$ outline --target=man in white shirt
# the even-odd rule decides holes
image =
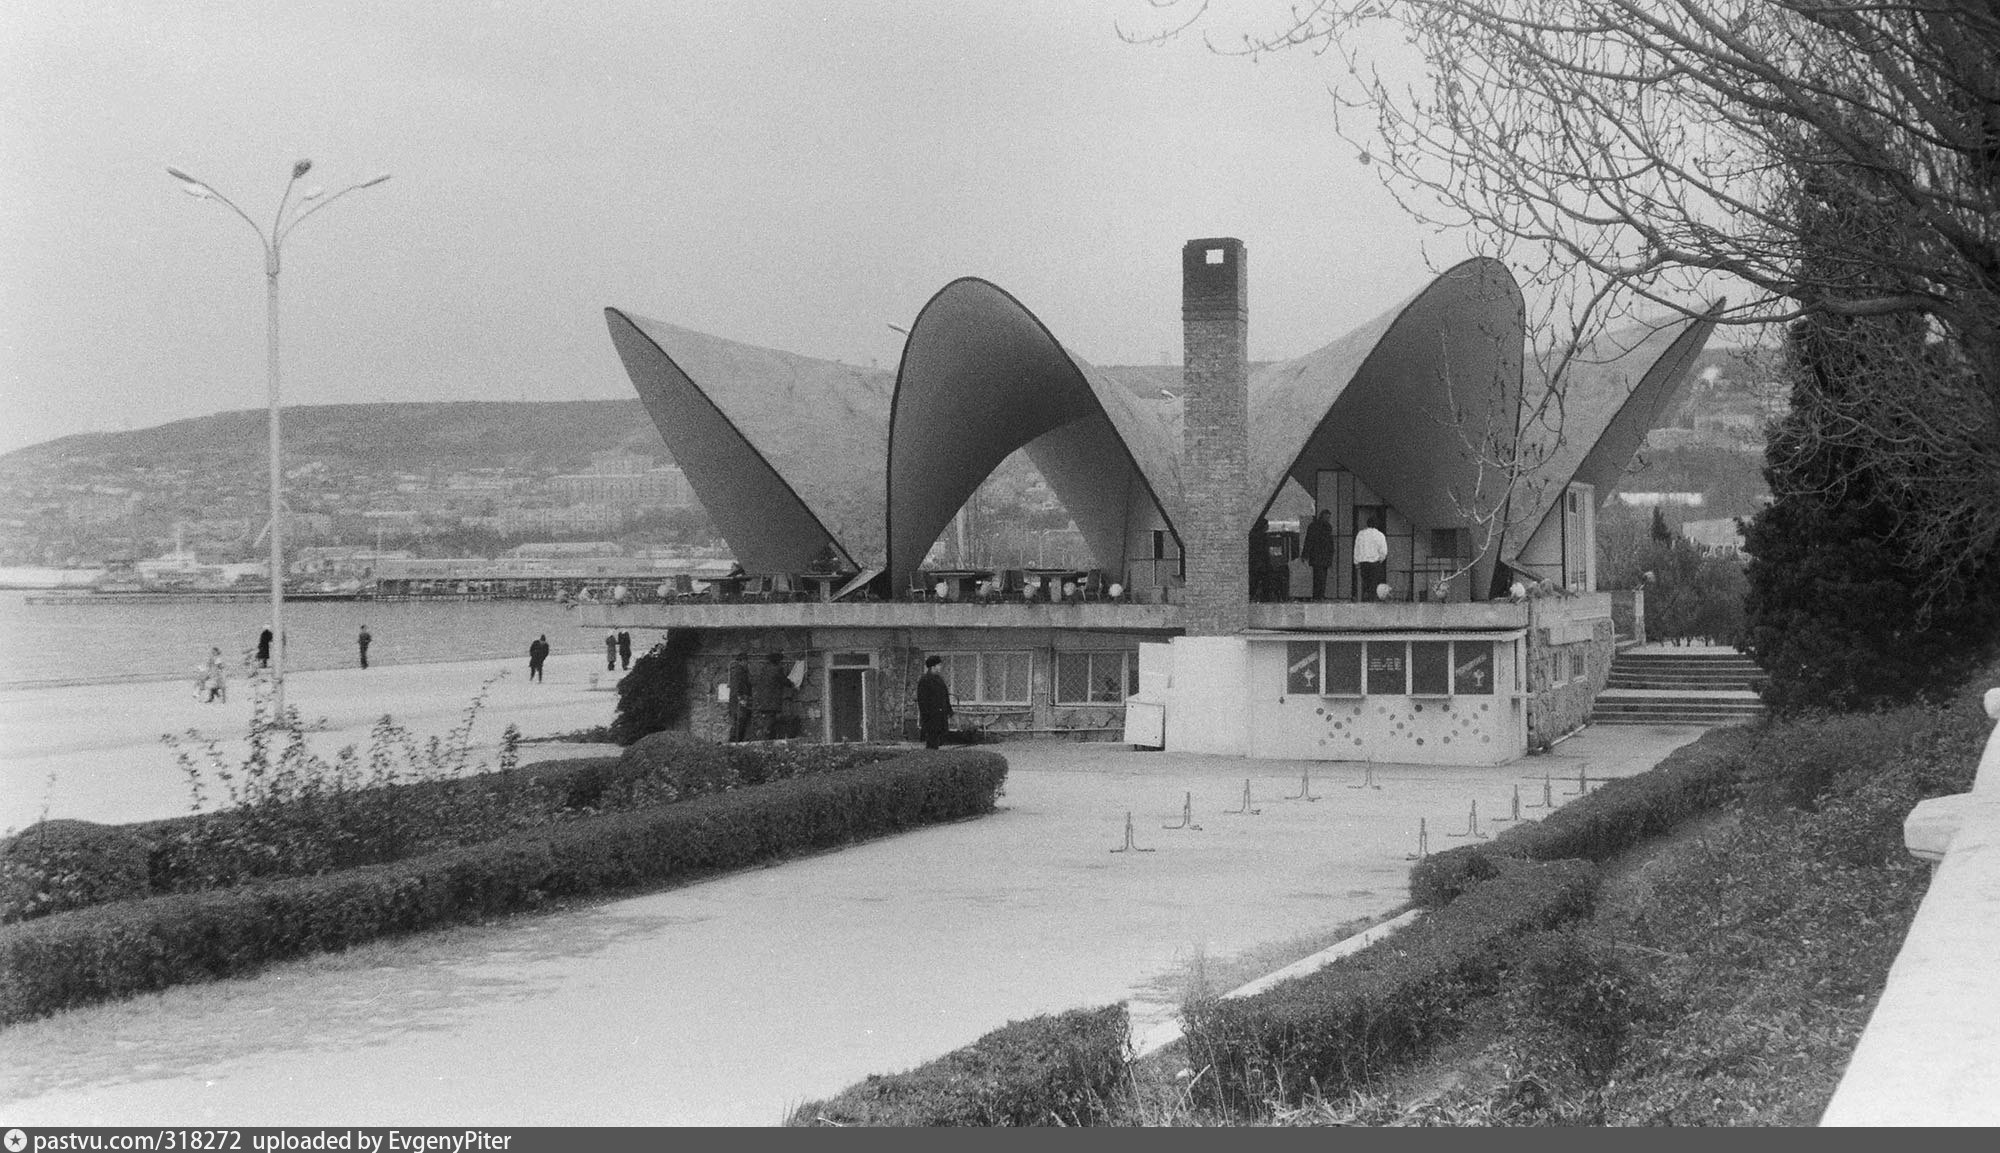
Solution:
[[[1369,523],[1357,533],[1354,543],[1353,557],[1357,570],[1357,587],[1358,599],[1365,602],[1379,601],[1378,587],[1384,583],[1386,576],[1387,540],[1381,528],[1383,518],[1380,512],[1372,514]]]

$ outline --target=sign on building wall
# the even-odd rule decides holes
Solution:
[[[1321,692],[1323,681],[1321,666],[1321,645],[1317,642],[1292,641],[1287,643],[1287,692],[1294,695],[1313,695]]]
[[[1458,643],[1455,649],[1456,666],[1454,672],[1455,691],[1461,694],[1490,695],[1494,692],[1493,645],[1489,643]]]

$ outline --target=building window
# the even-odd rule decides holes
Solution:
[[[1453,663],[1453,687],[1456,694],[1489,695],[1494,694],[1494,644],[1486,641],[1475,642],[1453,641],[1452,645]]]
[[[1324,686],[1323,693],[1330,696],[1362,696],[1363,643],[1357,642],[1326,642],[1324,646],[1325,658]]]
[[[1378,640],[1363,642],[1288,642],[1286,688],[1288,695],[1355,696],[1369,695],[1406,696],[1490,695],[1494,694],[1494,645],[1487,641],[1400,641]]]
[[[1026,705],[1031,703],[1032,652],[987,651],[936,654],[944,658],[940,670],[950,689],[953,701],[958,704]]]
[[[1365,658],[1366,668],[1365,687],[1367,695],[1406,695],[1408,691],[1408,651],[1406,642],[1365,641]]]
[[[1411,696],[1450,696],[1450,643],[1445,641],[1414,641],[1410,643],[1411,661]]]
[[[1587,654],[1586,646],[1578,645],[1572,647],[1569,657],[1570,677],[1571,681],[1581,681],[1586,679],[1587,673]]]
[[[1060,705],[1122,703],[1126,697],[1137,692],[1137,670],[1136,653],[1129,651],[1104,651],[1100,652],[1063,652],[1056,655],[1056,703]]]

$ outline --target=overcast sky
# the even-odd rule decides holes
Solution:
[[[171,164],[205,180],[267,224],[295,158],[315,162],[305,182],[333,191],[386,171],[394,178],[329,206],[288,239],[281,279],[286,404],[397,400],[625,398],[634,395],[602,322],[605,305],[738,340],[858,364],[895,365],[905,327],[930,296],[956,276],[983,276],[1016,295],[1076,354],[1101,364],[1179,361],[1178,249],[1190,237],[1236,235],[1249,247],[1252,356],[1263,360],[1310,352],[1388,307],[1464,252],[1406,219],[1333,130],[1324,61],[1301,51],[1257,62],[1210,53],[1196,37],[1156,48],[1121,42],[1117,28],[1154,29],[1167,21],[1144,0],[849,3],[477,0],[7,0],[0,11],[0,452],[75,432],[129,428],[266,403],[262,252],[249,227],[220,204],[186,197],[163,170]],[[1272,5],[1246,0],[1210,23],[1220,31],[1268,27]]]

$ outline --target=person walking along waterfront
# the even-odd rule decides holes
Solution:
[[[629,670],[631,661],[632,645],[632,640],[630,632],[622,629],[617,632],[617,650],[621,669]]]
[[[368,652],[373,638],[365,622],[360,628],[358,636],[359,661],[360,669],[368,669]]]
[[[197,685],[197,698],[205,703],[226,703],[226,680],[224,659],[219,647],[212,647],[206,662],[201,668],[201,675]]]
[[[545,633],[531,643],[528,650],[529,662],[529,680],[544,681],[544,664],[550,652],[550,648]]]
[[[936,749],[941,746],[948,731],[952,710],[948,685],[937,670],[942,662],[940,657],[934,655],[926,658],[925,668],[916,685],[916,701],[919,713],[920,733],[927,749]]]
[[[618,646],[617,634],[613,631],[607,631],[604,642],[606,651],[607,671],[617,671]]]
[[[265,628],[260,633],[256,650],[256,659],[259,667],[268,667],[270,659],[274,634],[270,628]]]

